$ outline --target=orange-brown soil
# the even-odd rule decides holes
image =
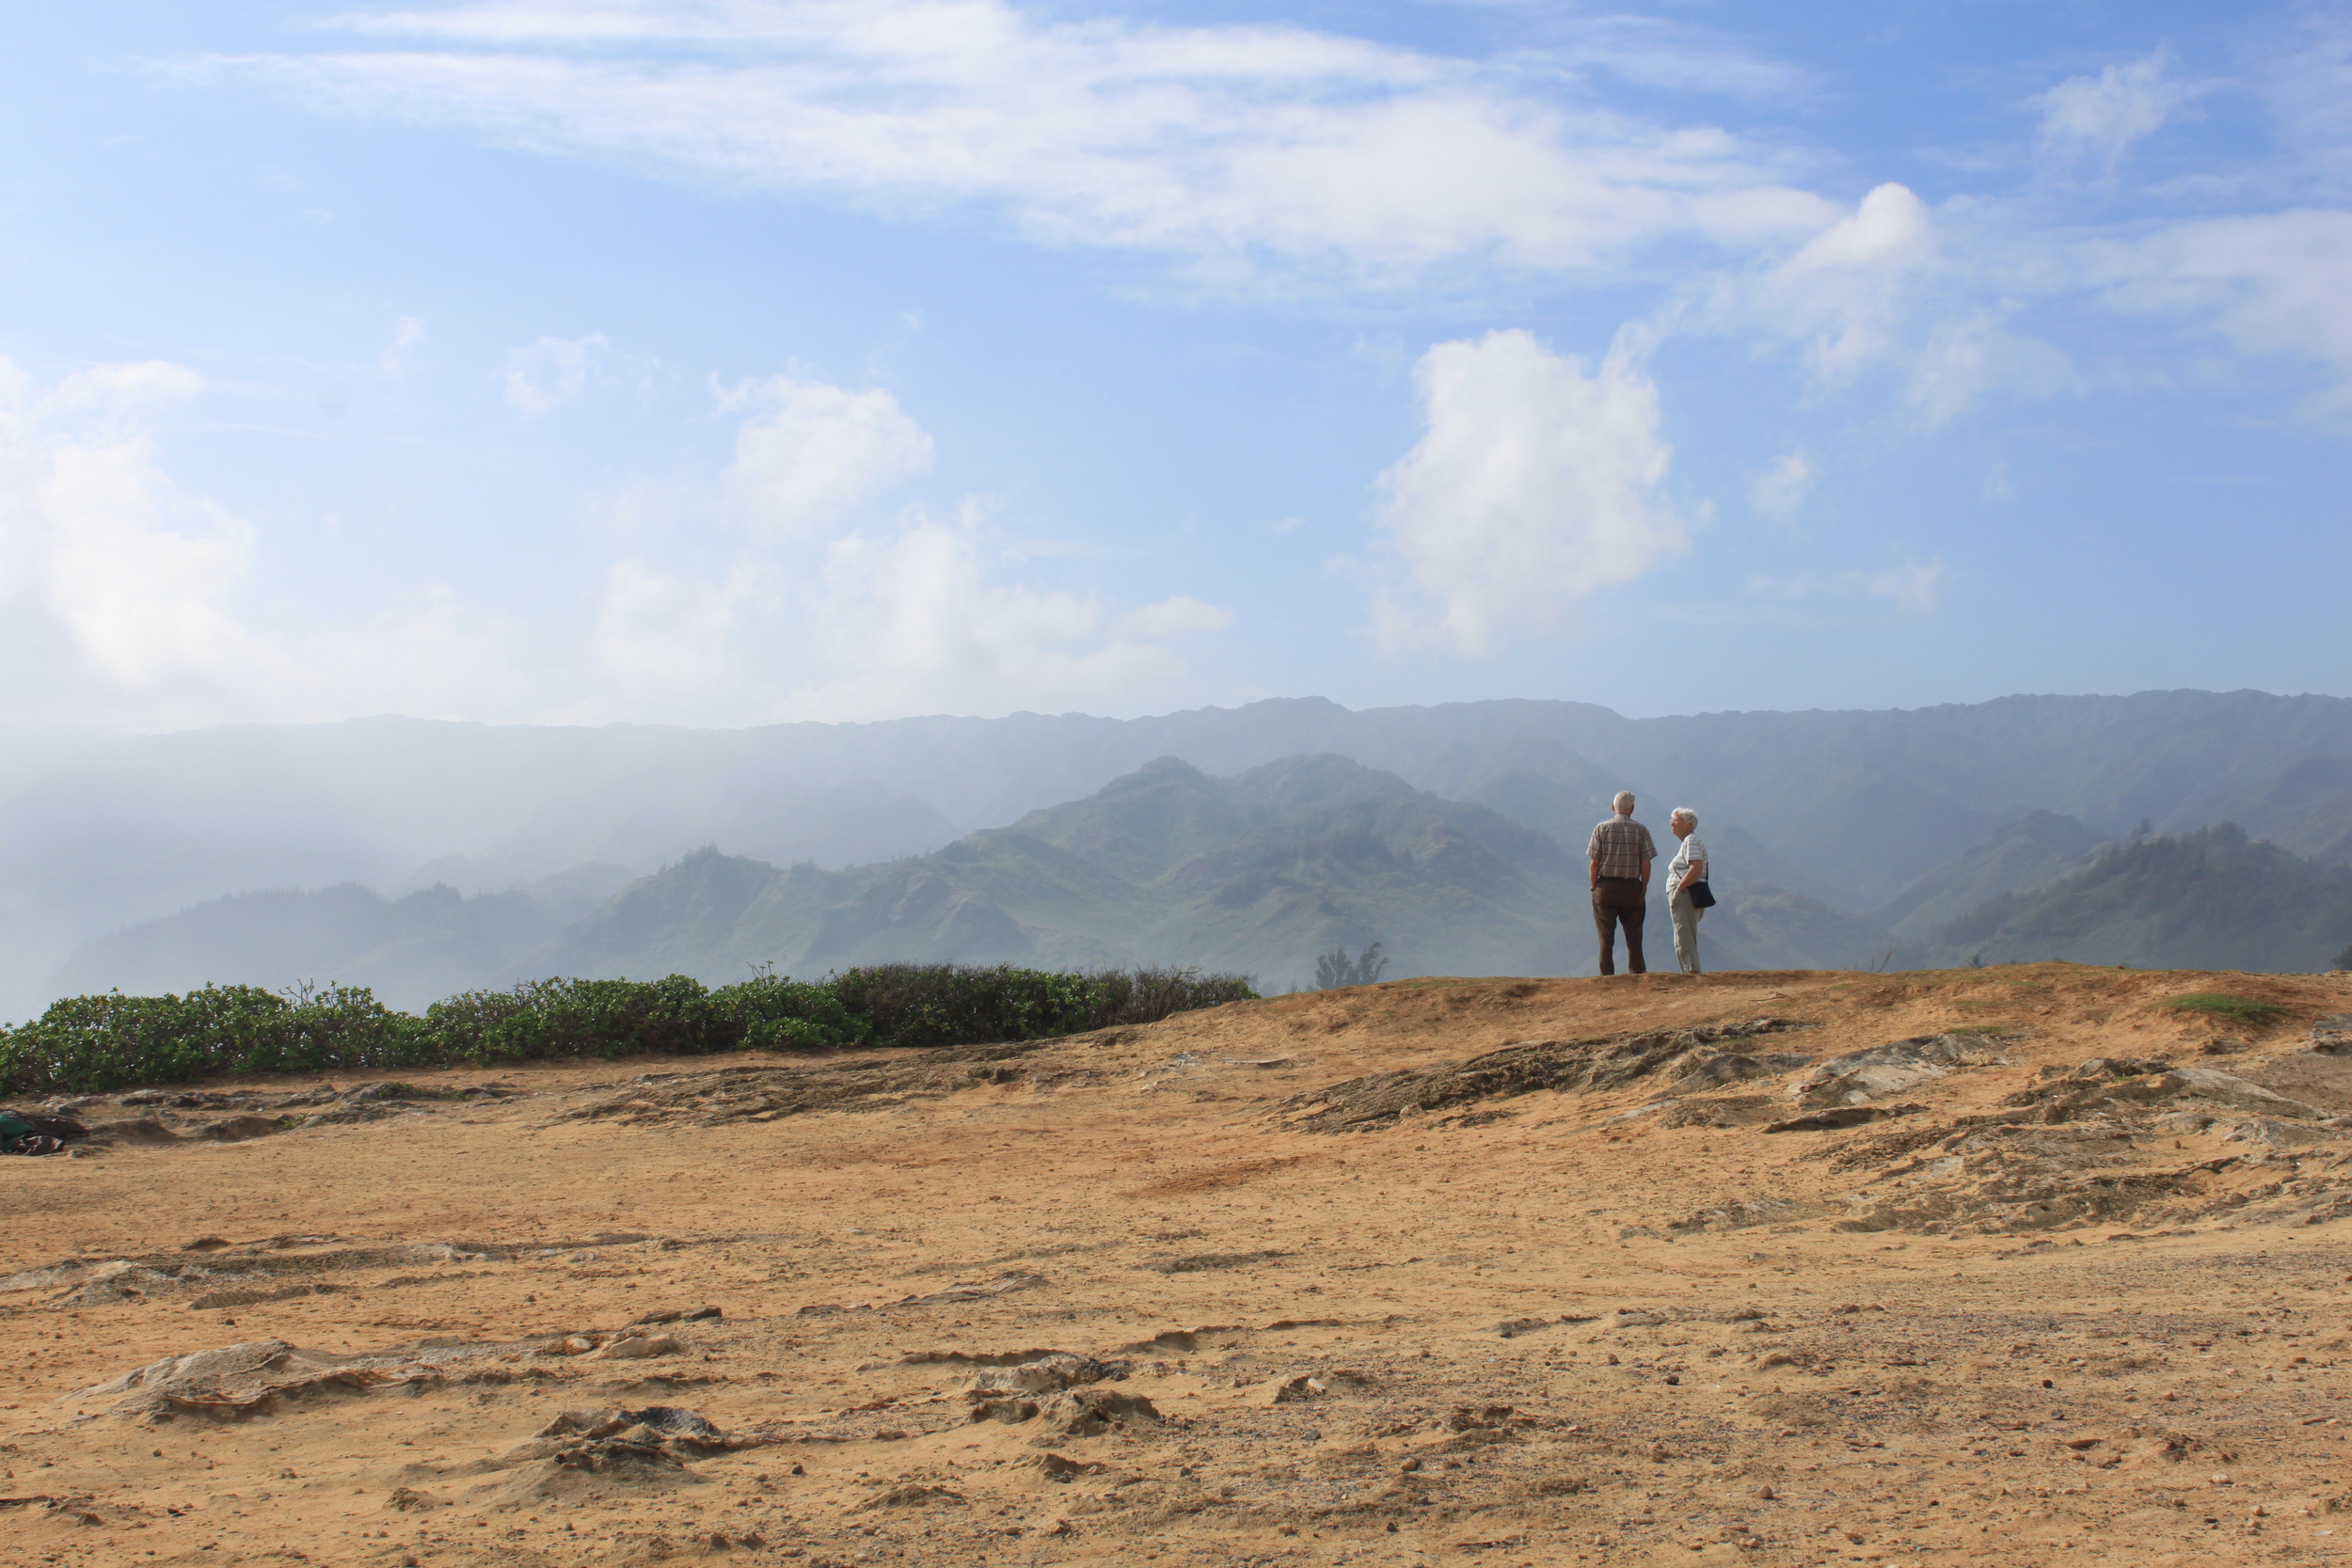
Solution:
[[[103,1151],[0,1162],[9,1223],[0,1297],[14,1354],[0,1407],[0,1533],[16,1560],[88,1564],[894,1564],[2210,1563],[2336,1561],[2352,1543],[2352,1255],[2351,977],[2153,974],[2048,965],[1909,975],[1786,974],[1531,982],[1417,980],[1252,1003],[1058,1041],[955,1053],[548,1064],[426,1074],[387,1090],[250,1080],[74,1105]],[[2165,1005],[2183,991],[2224,991],[2284,1008],[2257,1029]]]

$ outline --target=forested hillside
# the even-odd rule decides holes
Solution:
[[[2002,895],[1940,928],[1908,961],[1920,967],[2064,958],[2072,961],[2149,968],[2216,968],[2310,972],[2339,965],[2352,939],[2352,868],[2322,864],[2249,837],[2234,824],[2224,823],[2188,834],[2151,836],[2114,847],[2086,867],[2042,887]]]

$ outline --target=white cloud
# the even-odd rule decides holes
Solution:
[[[1897,414],[1930,430],[1945,424],[1994,388],[2040,395],[2074,384],[2074,373],[2058,351],[2009,326],[2020,293],[2048,293],[2071,287],[2049,262],[2019,263],[2017,237],[1979,214],[1953,241],[1931,210],[1907,186],[1886,182],[1869,191],[1851,213],[1827,227],[1788,258],[1762,269],[1718,282],[1699,321],[1739,337],[1786,345],[1804,364],[1815,396],[1851,393],[1882,377],[1894,381]]]
[[[1437,344],[1423,355],[1413,372],[1427,428],[1419,444],[1383,476],[1382,535],[1410,588],[1386,587],[1375,603],[1383,641],[1392,647],[1434,640],[1469,654],[1485,654],[1514,630],[1559,630],[1575,600],[1632,579],[1686,546],[1684,525],[1660,496],[1671,451],[1661,436],[1657,391],[1622,341],[1594,372],[1576,357],[1554,354],[1523,330]]]
[[[2085,336],[2029,325],[2083,301],[2085,246],[2129,247],[2151,227],[2088,214],[2064,172],[2087,158],[2109,167],[2220,84],[2181,77],[2165,50],[2062,81],[2033,99],[2043,159],[1991,158],[1981,166],[2027,170],[2023,190],[1955,191],[1931,207],[1904,185],[1883,182],[1848,211],[1799,184],[1837,157],[1675,110],[1637,115],[1603,106],[1599,73],[1663,90],[1784,99],[1806,86],[1806,74],[1675,21],[1518,6],[1513,46],[1484,56],[1420,51],[1290,24],[1170,25],[1010,0],[465,0],[338,18],[353,47],[183,62],[192,77],[275,87],[326,111],[449,126],[486,143],[739,190],[785,192],[922,224],[977,217],[1042,245],[1127,252],[1194,289],[1330,299],[1346,292],[1661,281],[1681,320],[1795,357],[1816,400],[1877,396],[1892,420],[1934,429],[1994,392],[2042,396],[2087,382],[2055,343]],[[2208,195],[2293,187],[2306,206],[2341,205],[2352,26],[2313,12],[2291,47],[2249,63],[2248,83],[2267,96],[2285,155],[2184,175]],[[2109,383],[2176,384],[2178,349],[2085,343],[2080,359]],[[538,411],[577,391],[580,379],[560,364],[520,372],[516,405]],[[2205,293],[2231,321],[2173,311],[2209,348],[2244,342],[2238,294]]]
[[[759,607],[761,572],[755,562],[741,562],[719,583],[702,583],[666,573],[640,560],[624,560],[609,567],[592,643],[592,655],[605,680],[591,706],[607,714],[660,713],[670,717],[722,721],[740,714],[729,710],[739,698],[744,673],[737,636],[747,612]]]
[[[469,624],[442,594],[406,614],[389,610],[350,625],[289,635],[256,629],[238,602],[260,543],[251,526],[174,485],[159,466],[145,410],[196,395],[201,380],[183,368],[161,362],[94,367],[67,377],[43,397],[17,367],[0,358],[0,667],[10,673],[0,696],[0,720],[15,723],[166,728],[238,720],[318,720],[396,706],[418,714],[515,712],[501,628]]]
[[[760,409],[739,428],[728,485],[758,527],[771,531],[802,531],[836,521],[895,483],[929,470],[933,459],[933,441],[887,390],[855,392],[818,381],[779,376],[729,392],[727,405]]]
[[[271,81],[333,110],[453,125],[496,144],[601,159],[739,186],[828,194],[866,209],[915,215],[962,206],[998,213],[1034,240],[1171,257],[1205,284],[1234,285],[1269,277],[1389,285],[1451,269],[1612,270],[1662,241],[1746,248],[1819,228],[1829,209],[1781,177],[1779,153],[1709,125],[1661,125],[1580,102],[1570,82],[1518,60],[1470,61],[1281,25],[1159,26],[1115,19],[1045,20],[1000,0],[644,0],[580,8],[496,3],[361,17],[352,26],[418,47],[205,60],[191,70]],[[1720,50],[1692,55],[1655,36],[1613,56],[1651,75],[1725,70]]]
[[[1534,14],[1556,21],[1559,37],[1539,52],[1545,62],[1597,68],[1629,82],[1673,91],[1710,93],[1743,99],[1790,98],[1807,85],[1808,73],[1784,62],[1761,56],[1685,24],[1657,17],[1565,12],[1548,4],[1527,8]]]
[[[646,539],[678,542],[680,529],[640,529],[630,555],[605,564],[588,633],[559,648],[473,612],[436,586],[395,589],[377,608],[296,624],[248,602],[267,542],[251,525],[174,484],[147,428],[154,408],[200,394],[200,379],[167,362],[91,367],[43,390],[0,357],[0,724],[165,729],[222,722],[329,720],[371,711],[496,720],[741,722],[797,717],[869,720],[920,712],[1001,713],[1024,706],[1122,709],[1205,696],[1168,642],[1222,629],[1229,612],[1181,594],[1133,608],[1028,576],[1053,552],[998,535],[977,501],[946,519],[876,511],[884,488],[930,462],[932,440],[892,396],[786,376],[745,385],[729,401],[741,417],[735,462],[698,489],[638,499],[697,515],[691,550],[723,558],[715,571],[650,556]]]
[[[1931,616],[1940,607],[1942,585],[1947,570],[1940,556],[1921,561],[1900,555],[1893,564],[1869,576],[1867,590],[1869,595],[1888,603],[1906,614],[1920,617]]]
[[[890,486],[930,467],[933,440],[888,392],[852,390],[804,377],[778,376],[729,390],[722,405],[743,414],[734,460],[722,482],[737,501],[743,529],[733,561],[719,576],[700,578],[633,558],[608,569],[592,647],[599,687],[562,714],[578,722],[656,714],[675,721],[865,720],[925,712],[1001,713],[1024,707],[1120,708],[1197,694],[1168,641],[1216,631],[1231,622],[1228,611],[1181,594],[1120,613],[1089,589],[1048,587],[1021,576],[1036,562],[1073,559],[1073,550],[999,534],[981,501],[968,499],[945,521],[915,507],[886,515],[878,507]]]
[[[1781,455],[1755,481],[1751,492],[1752,504],[1756,512],[1779,521],[1792,520],[1811,490],[1816,478],[1809,461],[1801,451]]]
[[[2093,243],[2083,253],[2084,274],[2111,308],[2169,320],[2193,334],[2232,349],[2230,376],[2248,362],[2299,363],[2317,377],[2306,395],[2310,414],[2339,424],[2352,420],[2352,211],[2305,210],[2177,223],[2131,241]]]
[[[379,368],[385,375],[395,378],[405,374],[412,359],[415,347],[424,338],[424,322],[412,315],[403,315],[397,322],[391,338],[379,356]]]
[[[184,367],[164,361],[102,365],[70,374],[28,410],[35,421],[54,420],[59,415],[92,416],[118,429],[124,420],[136,419],[149,405],[182,402],[202,390],[202,378]],[[10,379],[21,398],[29,391],[29,384],[17,377],[11,366]]]
[[[611,347],[601,333],[572,339],[545,337],[511,354],[503,378],[505,401],[526,416],[538,417],[584,393]]]
[[[2169,77],[2169,53],[2162,48],[2128,65],[2108,65],[2098,76],[2077,75],[2046,91],[2036,101],[2042,112],[2040,133],[2042,148],[2065,158],[2092,157],[2111,173],[2130,148],[2163,126],[2210,88],[2210,85],[2184,82]]]
[[[1934,256],[1933,226],[1928,208],[1908,187],[1889,182],[1869,191],[1853,213],[1836,221],[1759,280],[1748,308],[1768,330],[1800,343],[1815,375],[1826,382],[1845,381],[1889,356],[1906,320],[1912,284]]]
[[[1231,611],[1185,595],[1176,595],[1129,612],[1119,622],[1121,631],[1144,639],[1159,639],[1221,630],[1233,620]]]
[[[836,540],[829,553],[818,611],[827,674],[790,692],[775,708],[776,718],[843,719],[930,712],[997,713],[1025,707],[1052,711],[1084,704],[1093,711],[1163,699],[1182,689],[1185,667],[1171,651],[1148,639],[1171,629],[1117,625],[1095,594],[1001,580],[990,558],[986,530],[976,509],[968,507],[952,521],[917,520],[892,532],[853,532]],[[1181,630],[1210,629],[1196,612]]]
[[[2274,115],[2280,138],[2304,166],[2341,193],[2344,176],[2352,173],[2352,16],[2338,8],[2312,7],[2298,19],[2300,35],[2294,46],[2273,55],[2261,85]]]

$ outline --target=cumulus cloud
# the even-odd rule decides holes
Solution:
[[[739,697],[744,672],[735,644],[739,625],[759,601],[759,570],[753,562],[740,562],[718,582],[703,582],[664,572],[644,561],[626,560],[609,566],[590,651],[604,680],[590,707],[605,714],[660,713],[672,718],[724,721]]]
[[[980,509],[968,505],[950,520],[917,519],[894,531],[855,531],[837,539],[829,551],[818,617],[828,674],[790,691],[775,709],[778,717],[839,720],[885,713],[1001,712],[1018,707],[1126,706],[1173,694],[1186,676],[1182,659],[1156,639],[1223,624],[1222,613],[1192,601],[1168,601],[1119,621],[1094,594],[1007,580],[993,555]]]
[[[260,544],[250,525],[177,486],[162,468],[147,421],[155,409],[198,394],[201,380],[183,367],[159,362],[99,366],[68,376],[43,394],[15,365],[0,358],[0,656],[11,676],[0,700],[0,719],[14,723],[165,728],[237,720],[324,719],[393,706],[419,713],[497,711],[517,692],[505,677],[500,628],[466,619],[443,594],[342,626],[286,634],[256,628],[238,601]]]
[[[1954,242],[1918,195],[1900,183],[1884,182],[1784,260],[1718,281],[1697,320],[1731,335],[1781,345],[1803,363],[1815,396],[1829,397],[1891,380],[1899,417],[1924,429],[1942,426],[1993,388],[2037,395],[2072,384],[2074,373],[2057,349],[2010,326],[2020,291],[2044,293],[2070,286],[2053,266],[2025,267],[2016,261],[2017,238],[1981,216]]]
[[[2132,146],[2160,129],[2210,89],[2210,85],[2185,82],[2169,76],[2169,52],[2161,48],[2126,65],[2108,65],[2097,76],[2078,75],[2060,83],[2036,100],[2042,113],[2040,135],[2043,149],[2066,159],[2091,158],[2111,173]]]
[[[1418,362],[1413,374],[1427,428],[1416,447],[1382,476],[1381,534],[1403,580],[1388,579],[1376,600],[1382,641],[1391,647],[1434,641],[1471,655],[1487,653],[1511,632],[1559,630],[1578,599],[1635,578],[1686,546],[1685,527],[1660,494],[1672,452],[1661,436],[1657,390],[1622,341],[1597,369],[1550,350],[1521,329],[1434,345]]]
[[[1867,192],[1853,213],[1837,220],[1766,277],[1760,291],[1762,306],[1783,315],[1785,331],[1802,341],[1817,373],[1828,379],[1845,378],[1887,354],[1901,319],[1908,287],[1933,258],[1932,222],[1927,206],[1906,186],[1889,182]]]
[[[861,720],[929,712],[995,714],[1025,707],[1128,708],[1192,694],[1184,663],[1168,643],[1225,627],[1231,612],[1183,594],[1123,611],[1087,587],[1049,586],[1027,574],[1070,553],[1002,534],[986,505],[969,498],[941,517],[917,505],[886,507],[889,489],[930,467],[933,439],[888,391],[851,389],[801,376],[777,376],[729,389],[723,406],[740,415],[734,460],[721,482],[737,503],[741,531],[725,569],[700,577],[633,558],[607,570],[591,648],[600,685],[562,715],[582,721],[657,714],[676,721]]]
[[[929,470],[934,455],[932,439],[885,389],[853,391],[816,380],[779,376],[729,391],[727,405],[756,410],[739,427],[728,484],[755,524],[769,531],[801,531],[834,522],[897,483]]]
[[[1307,277],[1385,286],[1462,267],[1575,272],[1613,268],[1664,241],[1744,248],[1819,228],[1829,209],[1782,178],[1778,152],[1711,126],[1657,124],[1580,100],[1563,76],[1280,25],[1161,26],[1114,19],[1055,20],[998,0],[743,0],[723,7],[672,0],[567,7],[497,0],[442,9],[376,13],[348,24],[407,46],[206,61],[196,71],[268,81],[331,110],[456,126],[497,145],[607,160],[739,186],[827,194],[866,209],[921,215],[954,206],[995,213],[1034,240],[1166,256],[1211,284]],[[1661,33],[1616,53],[1654,78],[1726,70],[1720,47],[1692,52]]]
[[[545,337],[510,354],[503,378],[505,401],[526,416],[538,417],[584,393],[611,347],[603,334],[592,334],[575,339]]]

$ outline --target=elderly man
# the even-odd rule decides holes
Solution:
[[[1614,816],[1596,827],[1588,843],[1593,908],[1599,946],[1599,971],[1602,975],[1614,975],[1614,941],[1616,926],[1623,925],[1629,974],[1646,974],[1642,939],[1648,883],[1657,850],[1647,828],[1632,819],[1635,796],[1628,790],[1613,797]]]

